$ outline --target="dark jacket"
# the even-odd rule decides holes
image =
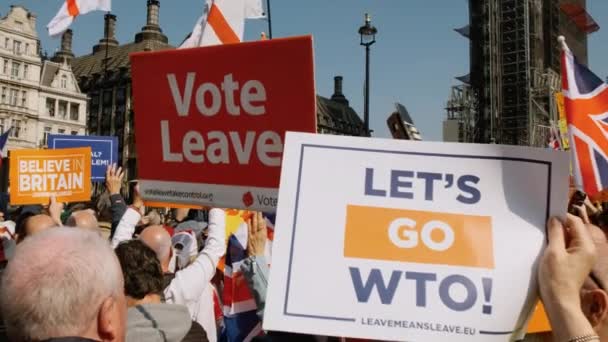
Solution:
[[[190,329],[188,333],[181,342],[207,342],[209,341],[206,333],[204,329],[200,324],[195,321],[193,321]]]
[[[123,198],[120,194],[110,196],[111,206],[112,220],[111,233],[110,240],[114,234],[117,227],[121,219],[127,210],[128,206]]]

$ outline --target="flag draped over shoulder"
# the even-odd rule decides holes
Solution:
[[[258,19],[264,17],[264,13],[261,0],[205,0],[202,14],[197,21],[190,36],[183,42],[180,48],[188,48],[224,44],[237,43],[242,41],[244,33],[245,19]]]
[[[246,221],[252,214],[246,211],[235,211],[227,211],[227,232],[231,235],[228,239],[228,248],[225,259],[224,274],[224,284],[222,296],[224,324],[221,341],[249,341],[262,332],[262,325],[256,313],[257,305],[240,268],[243,262],[247,257],[246,247],[247,248],[248,229]],[[270,262],[274,229],[274,214],[270,215],[265,214],[268,231],[268,240],[266,246],[266,261]]]
[[[66,0],[56,15],[47,26],[48,31],[50,36],[57,36],[63,34],[73,22],[77,16],[85,14],[94,11],[111,11],[111,0]]]
[[[577,188],[584,190],[589,196],[593,196],[603,190],[608,188],[608,85],[586,67],[578,62],[566,45],[564,38],[560,37],[563,46],[562,59],[562,85],[570,139],[570,145],[573,155],[573,171]]]

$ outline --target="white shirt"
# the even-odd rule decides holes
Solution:
[[[209,341],[217,342],[217,331],[214,312],[213,292],[210,282],[215,274],[216,267],[220,259],[225,253],[226,249],[225,234],[226,216],[224,211],[220,209],[212,209],[209,213],[208,238],[203,249],[192,263],[183,269],[175,272],[175,277],[164,291],[165,301],[168,303],[185,305],[188,309],[192,319],[200,324],[206,331]],[[129,208],[121,218],[111,242],[112,247],[116,248],[121,242],[131,239],[141,215],[136,210]]]

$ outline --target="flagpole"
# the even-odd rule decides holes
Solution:
[[[268,0],[266,1],[267,7],[267,17],[268,23],[269,39],[271,39],[273,38],[272,29],[271,10],[270,4],[270,0]]]

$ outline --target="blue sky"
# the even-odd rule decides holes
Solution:
[[[344,76],[344,92],[354,109],[362,116],[364,71],[364,50],[359,44],[358,28],[363,24],[363,14],[368,11],[372,16],[372,22],[378,29],[377,43],[372,47],[371,72],[371,126],[376,136],[389,137],[385,121],[394,108],[394,102],[401,102],[407,107],[426,140],[441,140],[441,123],[445,115],[444,107],[451,86],[457,84],[453,77],[468,73],[468,41],[452,30],[468,23],[467,0],[271,0],[274,37],[313,34],[315,42],[316,74],[317,93],[329,97],[333,92],[333,75]],[[203,0],[161,0],[161,26],[173,45],[177,45],[191,30],[202,8]],[[589,11],[603,28],[591,36],[589,44],[591,69],[603,78],[608,77],[608,0],[588,0]],[[113,13],[118,16],[117,37],[121,43],[129,42],[145,23],[146,0],[113,0]],[[10,4],[21,5],[38,14],[38,28],[43,48],[51,54],[59,47],[59,41],[48,37],[44,28],[65,0],[7,0],[0,5],[0,15],[5,15]],[[94,13],[79,18],[74,25],[74,50],[77,55],[88,54],[91,48],[103,35],[103,13]],[[261,31],[267,31],[266,21],[252,20],[246,24],[246,40],[257,40]]]

